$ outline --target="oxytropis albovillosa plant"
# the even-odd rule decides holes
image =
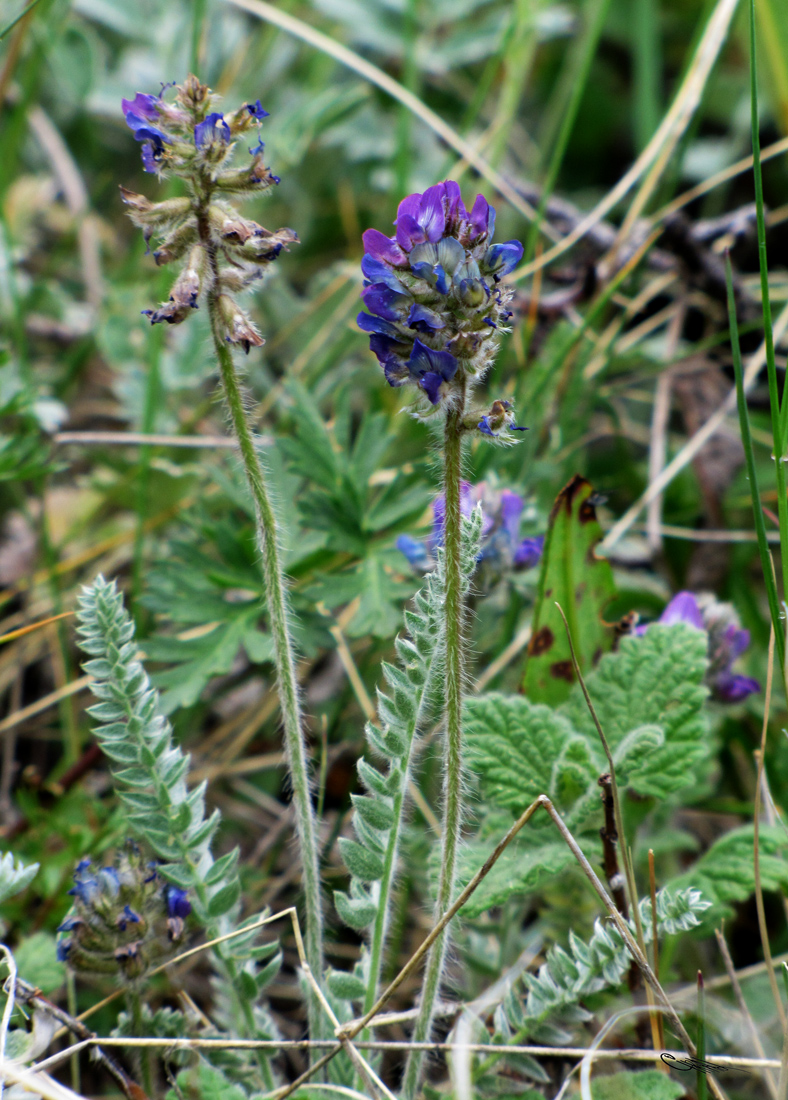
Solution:
[[[289,228],[272,232],[239,214],[231,200],[262,194],[280,181],[264,166],[261,140],[248,150],[252,160],[239,168],[229,167],[238,139],[257,132],[266,113],[258,100],[229,113],[217,111],[218,97],[191,75],[175,89],[173,99],[139,93],[122,104],[127,122],[142,145],[142,162],[147,172],[176,176],[186,184],[189,195],[156,203],[122,188],[122,195],[132,218],[149,239],[154,234],[162,239],[152,255],[159,264],[182,260],[182,267],[167,302],[148,313],[151,323],[181,323],[205,300],[225,400],[256,509],[258,541],[262,558],[267,606],[272,635],[297,828],[300,840],[306,912],[305,948],[313,974],[322,974],[322,927],[318,857],[289,617],[288,599],[280,560],[276,519],[262,466],[245,410],[241,385],[235,369],[231,348],[262,345],[262,337],[233,297],[263,275],[264,268],[298,237]],[[313,1035],[320,1034],[320,1009],[313,995],[310,999],[310,1023]]]
[[[444,522],[443,527],[443,606],[442,657],[445,687],[445,780],[441,863],[435,915],[441,917],[453,900],[462,816],[462,753],[463,613],[461,468],[464,439],[476,433],[510,442],[518,430],[510,402],[499,400],[484,408],[474,402],[473,389],[492,365],[501,334],[512,314],[506,308],[512,292],[499,280],[519,263],[523,250],[519,241],[492,244],[496,212],[480,194],[469,213],[455,181],[445,181],[404,199],[398,208],[395,237],[370,228],[363,237],[366,253],[361,264],[366,283],[361,294],[369,313],[360,313],[358,323],[370,336],[370,344],[391,387],[413,386],[418,396],[412,411],[423,419],[437,420],[442,429]],[[445,933],[435,943],[427,959],[420,1008],[412,1039],[422,1041],[428,1037],[447,946]],[[404,1097],[411,1100],[418,1086],[423,1055],[411,1053],[405,1070]]]

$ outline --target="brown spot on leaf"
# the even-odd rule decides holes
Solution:
[[[557,679],[562,679],[570,683],[574,683],[574,670],[571,660],[562,660],[554,663],[550,665],[550,674]]]
[[[549,650],[553,645],[555,640],[554,635],[550,628],[546,626],[536,632],[531,639],[528,648],[528,652],[529,656],[538,656]]]
[[[592,497],[581,503],[578,512],[579,523],[584,524],[589,522],[596,521],[596,513],[594,505],[591,502]]]

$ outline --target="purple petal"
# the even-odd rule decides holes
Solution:
[[[438,374],[443,381],[449,381],[457,371],[458,363],[456,358],[448,352],[442,351],[436,351],[428,347],[416,337],[411,355],[408,361],[408,366],[413,376],[417,376],[427,372]]]
[[[216,141],[226,145],[230,140],[231,135],[230,128],[222,114],[215,112],[210,114],[201,122],[194,127],[194,143],[199,148]]]
[[[261,102],[258,98],[254,103],[249,103],[245,104],[245,108],[256,121],[261,122],[264,118],[269,117],[269,113],[262,108]]]
[[[416,219],[418,215],[422,198],[422,193],[413,193],[401,201],[398,207],[397,214],[397,220],[404,215],[408,215]]]
[[[538,564],[542,554],[545,540],[545,536],[536,536],[531,538],[526,538],[521,541],[514,553],[514,566],[518,569],[528,569]]]
[[[735,623],[731,623],[725,630],[724,641],[727,649],[730,655],[729,659],[731,663],[744,653],[749,645],[750,639],[750,634],[748,630],[738,627]]]
[[[361,263],[362,272],[368,282],[373,283],[383,283],[399,293],[406,293],[405,288],[386,264],[367,252],[363,257]]]
[[[172,885],[167,885],[164,889],[164,895],[169,916],[183,919],[189,915],[192,907],[188,899],[186,891],[180,889]]]
[[[436,242],[442,237],[445,229],[446,220],[443,205],[443,200],[445,192],[445,185],[439,184],[427,189],[422,196],[418,220],[426,235],[426,239],[431,242]]]
[[[476,239],[486,234],[490,240],[493,235],[495,219],[495,211],[482,194],[477,196],[469,216],[472,231],[470,239]]]
[[[374,283],[362,290],[361,295],[365,305],[372,313],[389,321],[396,321],[401,319],[404,313],[413,300],[409,294],[401,293],[384,283]]]
[[[513,240],[504,243],[491,246],[486,252],[482,262],[487,269],[499,276],[507,274],[516,267],[523,255],[523,246],[519,241]]]
[[[159,158],[154,147],[149,141],[142,145],[141,156],[144,172],[154,174],[158,172]]]
[[[462,201],[460,188],[456,181],[452,180],[448,180],[444,182],[447,212],[447,222],[454,222],[467,219],[468,215],[467,211]]]
[[[381,361],[385,378],[389,385],[393,388],[398,388],[405,384],[409,379],[409,373],[405,364],[400,360],[390,356],[389,358]],[[371,350],[375,350],[372,346],[373,336],[370,340]]]
[[[411,307],[406,322],[408,326],[424,333],[430,334],[444,328],[446,324],[441,317],[437,313],[425,306],[415,302]]]
[[[704,629],[703,619],[695,595],[687,591],[681,591],[668,604],[660,617],[659,622],[666,625],[682,622],[700,630]]]
[[[478,430],[484,434],[493,437],[496,433],[492,431],[491,427],[490,427],[488,418],[485,414],[480,420],[477,425]]]
[[[426,232],[419,223],[412,215],[406,213],[397,217],[396,228],[396,239],[399,246],[407,252],[416,244],[424,242],[427,240]]]
[[[393,324],[379,317],[375,317],[361,311],[357,317],[357,324],[364,332],[381,334],[401,341],[401,335]]]
[[[388,237],[377,229],[368,229],[363,233],[362,238],[365,252],[375,259],[387,262],[396,265],[404,265],[407,261],[407,257],[394,239]]]
[[[154,121],[159,118],[160,110],[159,111],[160,100],[158,96],[151,95],[137,92],[133,100],[122,99],[122,109],[125,117],[131,114],[149,121]]]
[[[756,680],[742,675],[726,672],[718,676],[714,684],[714,695],[723,702],[732,703],[739,702],[756,692],[760,691],[760,683]]]
[[[403,535],[398,537],[395,544],[397,548],[407,559],[410,565],[417,569],[426,571],[431,563],[431,559],[424,542],[415,539],[407,535]]]
[[[437,405],[440,399],[440,388],[443,382],[441,375],[434,372],[429,371],[422,374],[419,380],[419,384],[426,394],[432,405]]]
[[[523,498],[513,491],[503,490],[501,494],[500,511],[502,526],[514,543],[519,533],[520,517],[524,507]]]

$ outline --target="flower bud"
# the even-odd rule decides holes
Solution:
[[[163,961],[172,951],[172,944],[183,936],[184,918],[192,909],[182,890],[175,913],[169,893],[174,888],[161,880],[150,864],[145,862],[137,846],[130,843],[117,858],[114,866],[95,867],[88,858],[80,861],[74,873],[74,886],[69,892],[74,899],[72,908],[58,928],[57,955],[74,970],[87,975],[113,975],[126,981],[138,979]]]
[[[248,355],[251,346],[262,346],[265,342],[253,324],[247,316],[229,295],[222,294],[219,299],[219,308],[225,327],[225,339],[230,343],[240,345]]]

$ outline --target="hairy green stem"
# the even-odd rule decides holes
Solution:
[[[385,943],[390,920],[392,887],[397,865],[398,851],[403,822],[407,788],[410,778],[415,746],[415,735],[421,721],[425,702],[431,693],[438,651],[436,647],[422,690],[420,705],[408,725],[408,741],[399,789],[393,801],[394,823],[391,828],[383,859],[384,869],[380,884],[380,900],[370,944],[370,961],[364,1009],[365,1015],[376,1002],[383,963]],[[366,1040],[369,1036],[366,1028],[361,1037]]]
[[[135,1064],[135,1073],[141,1078],[144,1090],[147,1096],[152,1097],[154,1093],[151,1054],[149,1050],[138,1049],[132,1051],[132,1057]],[[143,1024],[142,1007],[139,989],[135,986],[130,986],[126,991],[127,1006],[131,1020],[133,1037],[144,1038],[145,1034]]]
[[[274,645],[277,679],[297,830],[300,846],[306,912],[304,940],[308,964],[317,981],[323,975],[322,912],[316,832],[310,789],[308,764],[303,732],[294,653],[290,635],[288,599],[277,540],[277,525],[263,470],[244,407],[243,395],[230,350],[224,338],[219,302],[220,282],[217,257],[211,241],[204,207],[198,214],[198,228],[210,265],[210,280],[207,292],[208,311],[225,399],[255,507],[258,541],[262,558],[267,607]],[[311,1037],[322,1038],[323,1011],[316,997],[310,990],[308,1004]]]
[[[462,823],[462,734],[463,620],[461,563],[461,512],[460,505],[463,408],[447,412],[444,436],[444,492],[445,496],[444,551],[445,676],[446,680],[445,715],[446,726],[445,757],[445,799],[444,803],[441,866],[434,918],[438,921],[450,907],[455,886],[457,855]],[[449,940],[448,928],[436,940],[428,953],[421,993],[420,1008],[412,1037],[415,1042],[424,1042],[429,1035]],[[403,1085],[403,1100],[413,1100],[419,1085],[424,1055],[422,1051],[412,1051],[406,1063]]]

